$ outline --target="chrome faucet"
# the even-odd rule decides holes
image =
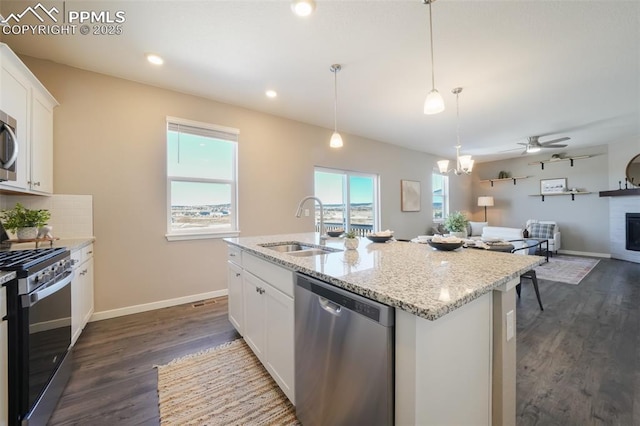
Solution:
[[[325,231],[324,222],[324,212],[323,205],[322,201],[318,198],[314,196],[305,196],[300,202],[296,214],[296,218],[300,218],[302,214],[302,209],[303,205],[307,200],[312,199],[318,203],[320,207],[320,240],[322,241],[328,239]]]

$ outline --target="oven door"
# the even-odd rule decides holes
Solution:
[[[22,368],[20,392],[20,414],[22,419],[28,418],[32,416],[38,405],[51,405],[44,400],[43,394],[46,389],[48,394],[56,393],[62,389],[52,392],[48,389],[60,365],[64,360],[71,343],[71,288],[70,283],[74,274],[69,270],[55,281],[41,286],[29,294],[20,296],[20,323],[23,349],[21,358]],[[55,396],[54,405],[57,400],[59,393]],[[52,395],[46,395],[49,400]]]

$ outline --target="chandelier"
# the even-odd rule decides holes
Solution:
[[[456,107],[457,121],[456,125],[457,145],[455,146],[456,150],[456,168],[448,170],[449,160],[441,160],[437,162],[440,173],[448,173],[452,170],[456,175],[469,174],[472,172],[474,161],[470,155],[460,155],[460,151],[461,145],[460,146],[459,123],[459,95],[463,88],[453,88],[452,93],[456,95]]]

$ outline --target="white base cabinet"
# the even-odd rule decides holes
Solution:
[[[72,345],[74,345],[90,318],[94,311],[93,270],[93,243],[88,246],[74,251],[71,254],[74,265],[75,276],[71,284],[72,298]]]
[[[236,247],[229,246],[230,261],[228,262],[229,288],[229,319],[264,366],[292,403],[295,404],[294,371],[294,300],[293,296],[294,274],[290,271],[245,252],[240,253]],[[235,253],[234,259],[241,258],[242,268],[231,260],[231,253]],[[242,319],[235,319],[240,315]]]

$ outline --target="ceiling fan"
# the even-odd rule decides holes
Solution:
[[[530,136],[527,143],[517,143],[525,146],[525,151],[521,154],[534,153],[539,151],[543,148],[563,148],[568,146],[565,144],[558,144],[558,142],[566,141],[570,139],[570,137],[564,137],[545,142],[539,142],[539,136]]]

